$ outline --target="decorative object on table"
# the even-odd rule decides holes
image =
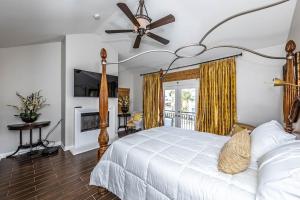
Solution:
[[[129,98],[129,102],[130,100],[130,88],[118,88],[118,99],[120,99],[122,97],[128,96]],[[118,113],[122,113],[122,111],[121,106],[123,105],[118,104]]]
[[[50,104],[46,104],[46,99],[41,96],[40,93],[41,92],[40,90],[37,92],[35,92],[26,97],[22,96],[21,94],[17,92],[16,94],[19,98],[20,100],[20,104],[19,106],[13,105],[8,105],[8,106],[16,108],[18,110],[19,114],[14,116],[20,117],[25,123],[32,123],[36,121],[40,115],[41,114],[37,111]]]
[[[129,131],[130,127],[134,127],[135,131],[139,131],[143,129],[143,113],[135,112],[137,113],[134,113],[130,120],[127,123],[127,127]]]
[[[118,102],[121,107],[121,111],[124,113],[127,113],[129,110],[129,96],[125,96],[123,97],[119,97]]]

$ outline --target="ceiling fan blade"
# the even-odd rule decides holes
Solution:
[[[168,40],[157,35],[153,33],[149,32],[145,34],[147,35],[147,36],[165,45],[169,43],[169,40]]]
[[[121,33],[134,32],[134,30],[127,29],[129,30],[105,30],[105,32],[109,34],[114,33]]]
[[[140,24],[139,23],[131,11],[125,3],[117,3],[117,5],[124,13],[130,20],[135,26],[140,27]]]
[[[142,36],[138,35],[136,38],[133,48],[139,48]]]
[[[171,14],[169,15],[168,15],[158,20],[147,25],[146,28],[150,30],[164,25],[171,23],[175,21],[175,17]]]

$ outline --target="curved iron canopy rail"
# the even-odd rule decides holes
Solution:
[[[212,62],[220,60],[234,57],[238,57],[243,55],[244,54],[241,53],[237,54],[229,56],[219,58],[215,59],[202,62],[186,65],[176,67],[172,67],[174,68],[167,70],[169,69],[163,70],[165,72],[173,70],[176,70],[188,67],[196,66],[197,65],[204,64],[210,62]],[[159,73],[161,71],[153,71],[155,72],[143,73],[145,74],[140,74],[140,76],[142,76],[155,73]]]

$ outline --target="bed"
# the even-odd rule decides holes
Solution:
[[[197,132],[174,128],[159,127],[137,133],[118,140],[112,144],[97,165],[92,173],[90,184],[104,187],[116,195],[121,199],[128,200],[142,200],[151,199],[168,200],[172,199],[183,200],[203,199],[208,200],[218,199],[245,200],[251,200],[255,199],[257,170],[256,164],[251,165],[247,171],[233,176],[218,171],[217,167],[219,151],[229,139],[229,137]]]
[[[100,195],[105,195],[109,191],[115,194],[120,198],[124,200],[132,200],[136,199],[141,200],[168,200],[172,199],[179,200],[188,199],[211,200],[232,200],[236,199],[251,200],[268,200],[263,191],[270,191],[269,188],[264,189],[269,180],[273,181],[272,177],[276,177],[276,172],[269,177],[273,165],[268,164],[269,160],[274,160],[278,161],[278,170],[282,170],[285,166],[280,166],[285,164],[286,155],[297,155],[290,159],[298,159],[290,162],[295,163],[296,168],[300,163],[300,147],[299,143],[282,149],[279,156],[272,153],[265,158],[267,164],[262,163],[264,170],[267,175],[261,175],[262,182],[259,177],[260,169],[257,165],[257,162],[252,162],[247,170],[241,173],[234,175],[225,174],[217,170],[218,156],[221,148],[230,138],[226,136],[220,136],[208,133],[201,133],[194,131],[190,131],[173,128],[160,127],[140,132],[115,141],[111,146],[108,146],[108,137],[106,123],[108,108],[106,69],[106,59],[107,55],[104,48],[101,52],[102,62],[102,77],[99,102],[100,132],[98,139],[99,144],[98,157],[99,162],[93,171],[90,178],[90,184],[98,186]],[[300,98],[296,99],[293,105],[291,103],[293,97],[291,91],[296,91],[290,87],[285,87],[285,94],[288,98],[285,97],[284,105],[290,106],[288,122],[286,120],[285,130],[290,133],[294,130],[292,124],[298,120],[300,108]],[[287,53],[287,60],[286,69],[294,69],[294,60],[293,53],[295,46],[293,42],[289,42],[286,47]],[[285,186],[279,190],[274,190],[280,192],[293,187],[284,187],[287,185],[279,183],[282,177],[273,184]],[[288,195],[293,194],[295,198],[290,199],[300,199],[300,194],[295,194],[292,192],[299,191],[294,189],[283,194]],[[288,178],[292,178],[292,183],[296,176],[296,181],[300,183],[300,170],[296,175]],[[277,195],[279,199],[283,199],[281,193],[278,194],[272,190],[271,194]],[[163,113],[160,113],[160,125],[163,125]],[[268,141],[268,138],[256,138],[256,140]],[[160,106],[162,106],[163,100],[161,99]],[[290,175],[289,170],[285,175]],[[284,109],[285,115],[288,109]],[[291,153],[286,154],[288,149]]]

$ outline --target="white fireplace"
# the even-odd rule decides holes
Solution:
[[[84,108],[78,107],[80,108],[75,108],[74,125],[75,136],[74,139],[75,139],[73,148],[71,150],[72,154],[74,155],[95,149],[99,147],[98,140],[98,136],[100,131],[98,127],[99,119],[99,109],[95,108]],[[108,109],[109,112],[107,120],[107,125],[108,125],[107,129],[109,136],[109,143],[111,143],[117,139],[117,132],[116,128],[117,112],[115,105],[111,104]]]

